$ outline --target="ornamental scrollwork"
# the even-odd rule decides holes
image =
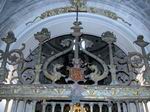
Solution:
[[[15,42],[16,42],[16,38],[13,32],[11,31],[7,34],[6,38],[2,38],[1,40],[5,43],[6,43],[6,46],[5,51],[0,50],[0,60],[2,60],[2,63],[0,69],[0,82],[6,81],[4,80],[7,78],[9,70],[7,67],[7,63],[8,65],[12,65],[14,66],[19,64],[20,62],[21,64],[24,59],[23,51],[25,48],[25,44],[22,44],[23,47],[20,49],[16,49],[10,50],[10,45]]]
[[[135,52],[129,52],[128,57],[129,64],[130,62],[131,64],[134,68],[142,68],[144,65],[144,59],[142,55],[142,54]]]
[[[50,39],[50,33],[47,28],[44,28],[40,31],[42,32],[36,32],[38,33],[34,34],[35,39],[39,42],[39,49],[37,49],[37,53],[33,54],[31,53],[32,56],[28,58],[31,58],[28,60],[23,60],[25,61],[21,64],[20,65],[18,68],[18,76],[20,83],[25,84],[31,84],[33,83],[38,84],[39,82],[39,77],[41,70],[42,63],[41,56],[42,44],[49,39]],[[34,63],[34,66],[28,65],[28,63],[29,63],[32,62],[32,64]],[[32,57],[33,59],[33,57],[37,60],[34,62],[33,61]]]
[[[149,57],[149,53],[146,53],[145,46],[146,48],[149,44],[149,42],[144,41],[144,36],[142,35],[140,35],[138,36],[136,41],[134,41],[135,44],[141,48],[142,53],[134,52],[130,52],[128,56],[128,62],[131,69],[131,70],[136,71],[137,74],[139,71],[140,70],[136,70],[138,69],[136,68],[141,69],[144,79],[144,81],[145,85],[149,85],[150,83],[150,76],[148,75],[150,72]]]
[[[7,63],[11,65],[15,65],[20,63],[24,60],[24,56],[22,51],[25,49],[25,44],[22,44],[23,47],[20,49],[15,49],[10,51],[8,55]]]
[[[35,50],[34,49],[26,59],[24,59],[23,51],[26,45],[22,44],[22,48],[19,49],[9,50],[10,45],[16,41],[15,35],[11,32],[8,33],[7,37],[2,39],[6,44],[6,51],[0,50],[0,59],[3,60],[0,70],[0,78],[2,83],[7,77],[9,71],[5,64],[13,66],[18,65],[16,70],[12,71],[19,76],[14,75],[14,78],[9,82],[13,83],[13,80],[18,80],[17,84],[41,84],[39,83],[46,84],[64,84],[95,85],[136,85],[139,83],[136,78],[140,69],[143,70],[143,76],[145,80],[146,84],[149,84],[150,77],[147,75],[150,73],[149,62],[150,53],[146,53],[145,48],[149,43],[144,41],[143,36],[140,35],[134,43],[142,48],[142,53],[134,52],[129,52],[127,55],[115,45],[117,38],[113,32],[107,31],[101,34],[101,38],[93,37],[91,39],[90,35],[83,34],[81,31],[83,28],[79,25],[83,24],[78,20],[78,15],[76,20],[71,28],[74,31],[70,35],[66,35],[51,39],[50,37],[50,33],[47,28],[43,28],[41,31],[34,34],[35,40],[39,41],[39,46]]]
[[[32,84],[34,81],[35,77],[35,73],[33,69],[31,68],[28,68],[24,69],[21,73],[21,75],[19,75],[20,82],[23,84]]]
[[[103,79],[107,77],[108,73],[108,68],[104,61],[102,60],[98,57],[94,55],[86,50],[82,48],[83,53],[87,54],[89,56],[99,62],[103,68],[103,72],[98,69],[97,65],[90,65],[89,68],[93,71],[95,72],[91,72],[89,75],[90,78],[94,81],[95,81],[96,85],[98,81]]]
[[[116,71],[116,76],[119,83],[119,84],[124,85],[129,85],[131,82],[131,78],[130,74],[124,71],[118,71],[117,73]]]
[[[54,55],[54,56],[51,57],[46,60],[43,66],[43,70],[44,76],[53,81],[55,81],[59,79],[60,79],[61,75],[58,75],[61,73],[58,74],[57,70],[55,70],[59,68],[63,66],[59,64],[54,65],[53,72],[53,73],[49,71],[48,72],[48,67],[51,62],[57,58],[71,51],[73,47],[73,44],[71,40],[65,40],[61,42],[61,45],[66,46],[71,46],[69,48],[59,53]]]

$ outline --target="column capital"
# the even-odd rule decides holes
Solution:
[[[98,103],[98,106],[103,106],[103,103]]]
[[[51,102],[51,105],[54,106],[56,105],[56,102]]]
[[[89,103],[90,106],[93,106],[95,104],[93,103]]]
[[[149,101],[147,100],[143,100],[144,103],[147,103]]]
[[[64,106],[66,104],[64,103],[60,103],[61,106]]]

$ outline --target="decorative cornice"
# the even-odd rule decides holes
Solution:
[[[36,84],[34,85],[0,85],[0,99],[61,99],[65,100],[66,99],[70,99],[71,89],[72,88],[71,85],[40,85]],[[140,87],[136,87],[118,86],[83,86],[83,91],[82,93],[84,97],[82,99],[93,100],[132,100],[130,101],[138,99],[139,100],[150,100],[150,86]]]

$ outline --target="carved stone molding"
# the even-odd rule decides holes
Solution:
[[[69,85],[41,85],[36,84],[34,85],[0,85],[0,99],[4,99],[8,98],[11,99],[56,99],[69,100],[70,98],[71,90],[71,86]],[[133,87],[121,86],[82,86],[83,88],[83,93],[82,91],[83,96],[81,100],[83,99],[86,100],[150,100],[150,86],[145,86],[141,87],[137,86]]]

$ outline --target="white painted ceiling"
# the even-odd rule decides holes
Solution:
[[[46,27],[48,28],[52,35],[52,38],[63,34],[67,34],[71,32],[70,28],[72,24],[75,19],[75,13],[70,13],[70,12],[49,17],[40,20],[38,19],[34,22],[30,24],[26,25],[26,23],[31,22],[37,17],[46,11],[58,8],[67,7],[72,5],[70,0],[0,0],[0,37],[5,37],[8,31],[13,30],[18,40],[13,46],[15,48],[21,45],[22,42],[25,42],[27,46],[26,53],[30,48],[34,49],[38,45],[33,36],[36,32],[41,30],[41,28]],[[82,31],[83,33],[92,34],[97,36],[101,36],[101,33],[108,30],[113,32],[117,36],[118,40],[116,44],[120,47],[126,52],[130,51],[139,50],[137,46],[132,43],[138,35],[144,35],[146,41],[150,41],[150,0],[84,0],[87,7],[92,7],[104,10],[108,10],[115,13],[120,19],[115,20],[104,15],[99,14],[95,13],[79,13],[79,20],[82,21],[82,25],[84,29]],[[0,47],[3,49],[5,45],[0,42]],[[150,47],[148,47],[147,50],[150,51]]]

